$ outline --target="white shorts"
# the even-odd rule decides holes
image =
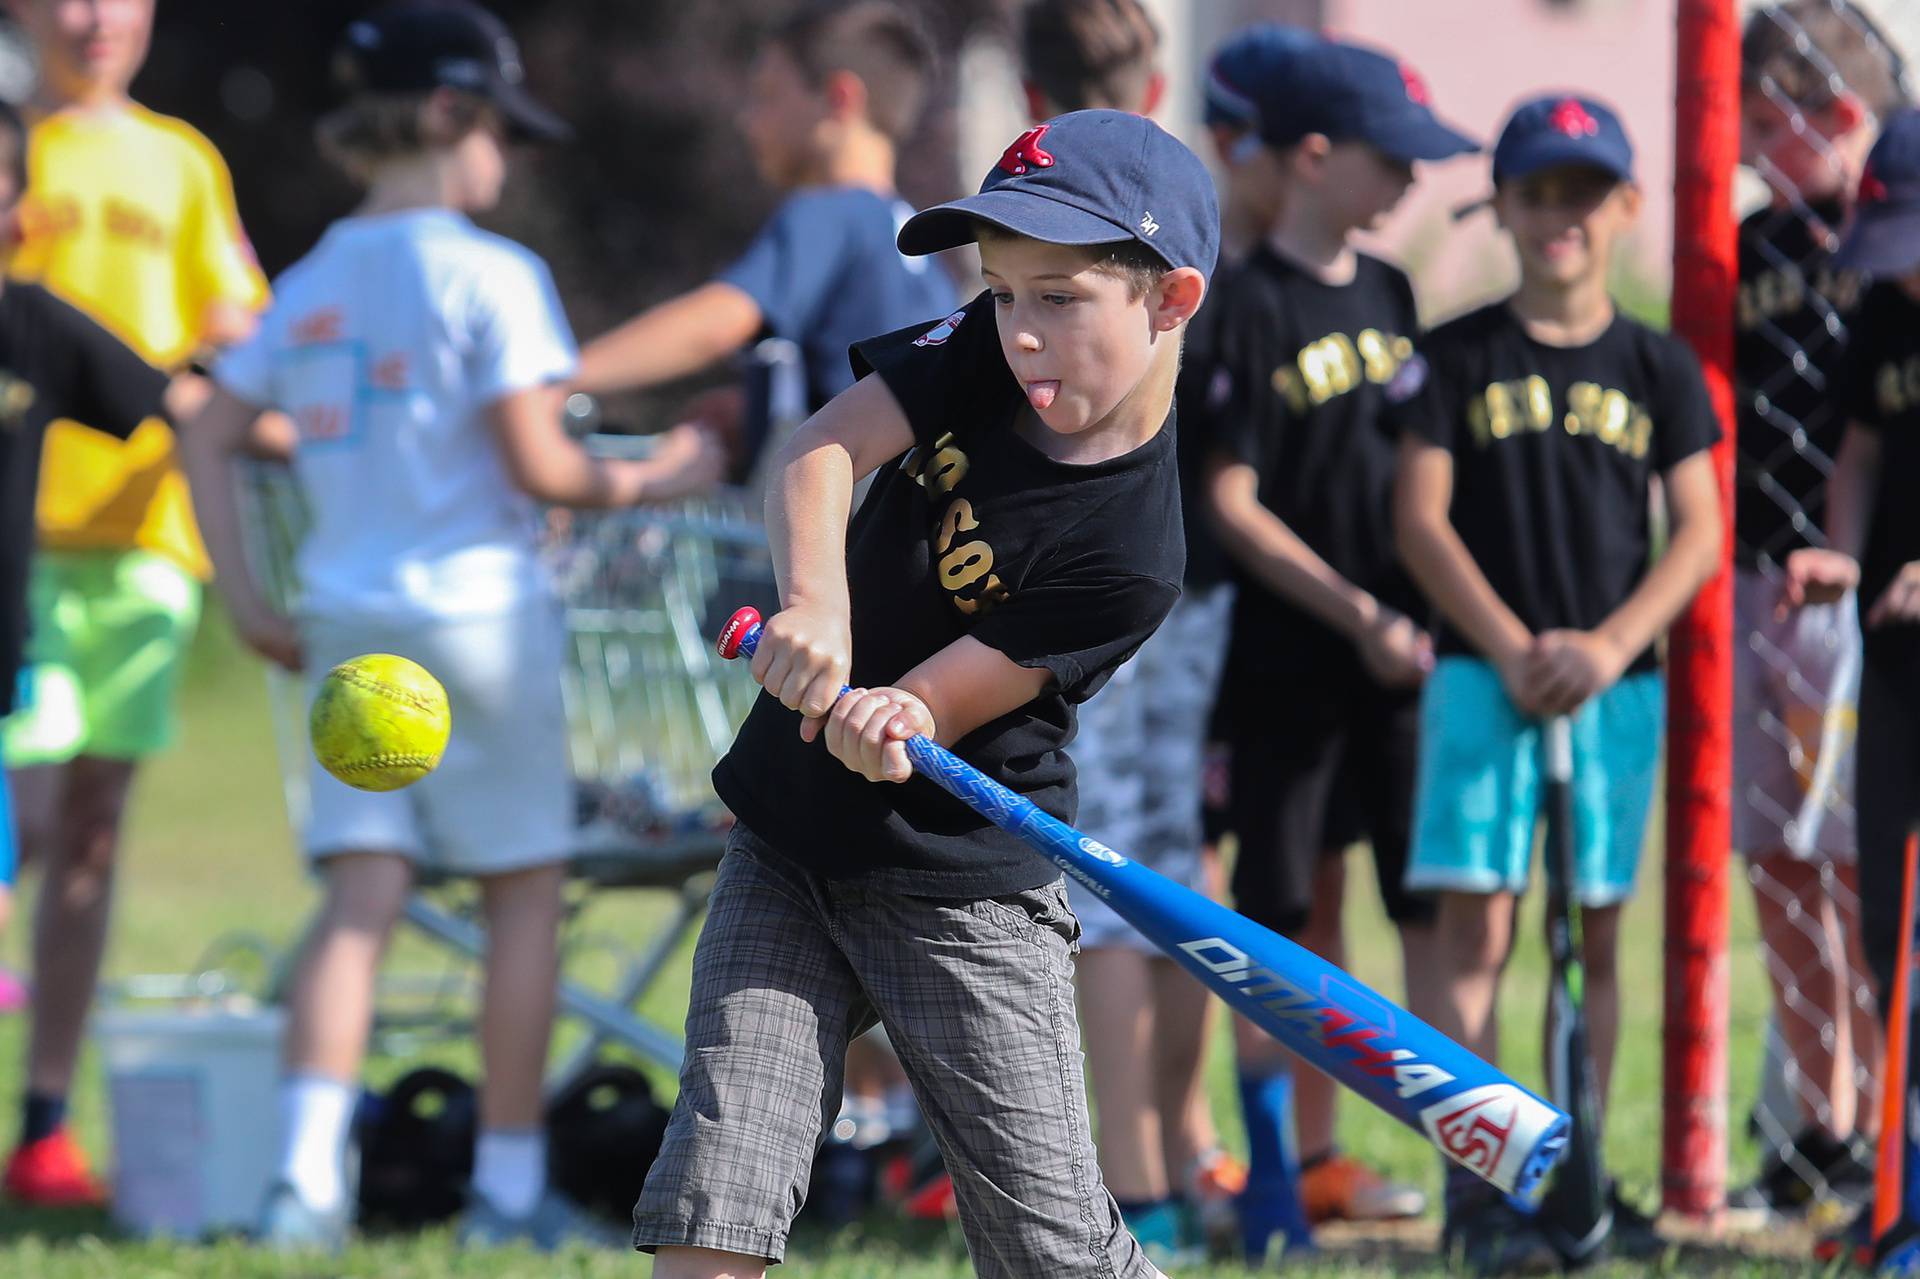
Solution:
[[[1853,789],[1856,716],[1861,664],[1861,639],[1853,597],[1831,605],[1803,607],[1778,620],[1779,586],[1759,573],[1742,570],[1735,577],[1733,774],[1735,779],[1732,821],[1733,847],[1751,855],[1784,849],[1799,859],[1853,861],[1855,854]]]
[[[1206,891],[1201,812],[1203,750],[1225,651],[1233,588],[1223,585],[1183,595],[1160,628],[1093,698],[1079,708],[1078,733],[1069,750],[1076,767],[1079,798],[1078,827],[1141,864],[1198,891]],[[1157,954],[1158,950],[1096,896],[1070,884],[1070,899],[1082,926],[1081,949],[1120,946]]]
[[[304,624],[309,699],[330,667],[359,654],[385,652],[413,659],[440,679],[448,694],[453,729],[442,762],[433,774],[400,791],[372,793],[349,788],[312,761],[309,767],[311,810],[303,845],[314,860],[349,851],[395,852],[423,866],[461,874],[498,874],[567,859],[573,840],[573,786],[561,682],[565,635],[557,603],[542,598],[507,614],[446,621],[397,623],[380,619],[308,618]]]

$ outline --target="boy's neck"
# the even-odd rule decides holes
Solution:
[[[1267,244],[1275,253],[1297,265],[1325,285],[1340,286],[1353,282],[1357,270],[1357,254],[1348,240],[1348,229],[1332,225],[1300,190],[1296,189],[1289,197],[1278,220],[1268,233]]]
[[[132,100],[125,87],[109,86],[86,86],[70,92],[59,91],[44,84],[30,100],[34,109],[44,115],[65,112],[106,114],[122,111],[132,106]]]
[[[1596,272],[1569,284],[1529,279],[1523,274],[1519,288],[1507,304],[1531,339],[1550,346],[1574,347],[1586,345],[1600,336],[1612,324],[1615,314],[1615,305],[1607,289],[1604,273]]]
[[[849,132],[834,149],[818,157],[799,185],[863,188],[888,197],[895,194],[897,153],[892,141],[876,130],[865,129]]]
[[[375,216],[412,210],[451,209],[453,205],[447,177],[430,156],[384,164],[369,183],[365,198],[355,210],[355,216]]]

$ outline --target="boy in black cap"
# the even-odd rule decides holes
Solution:
[[[1089,1132],[1072,992],[1075,922],[1053,865],[908,770],[903,739],[922,732],[1067,821],[1075,817],[1074,769],[1064,752],[1080,704],[1154,631],[1177,597],[1183,555],[1171,409],[1183,327],[1199,305],[1217,252],[1218,220],[1210,179],[1194,154],[1149,121],[1127,113],[1086,110],[1032,127],[1009,146],[976,195],[917,214],[900,232],[901,251],[924,254],[979,240],[987,290],[956,315],[856,345],[857,383],[813,417],[780,454],[766,514],[784,608],[768,621],[752,670],[764,689],[714,780],[738,819],[696,954],[679,1103],[635,1213],[635,1245],[659,1252],[656,1277],[759,1275],[782,1256],[823,1125],[837,1110],[846,1041],[877,1021],[885,1025],[946,1156],[973,1262],[984,1276],[1156,1275],[1101,1183]],[[877,472],[872,489],[848,528],[853,484]]]
[[[1411,351],[1418,324],[1411,284],[1399,269],[1352,248],[1351,238],[1384,222],[1414,179],[1414,164],[1472,152],[1476,144],[1435,119],[1417,75],[1372,49],[1312,38],[1293,47],[1272,44],[1239,83],[1278,195],[1278,210],[1261,241],[1208,308],[1209,368],[1192,370],[1205,395],[1196,409],[1211,452],[1207,485],[1213,516],[1240,577],[1223,686],[1223,723],[1231,754],[1229,820],[1241,843],[1232,886],[1237,910],[1343,964],[1344,850],[1367,838],[1389,914],[1402,931],[1409,986],[1426,969],[1432,902],[1402,890],[1416,748],[1417,691],[1431,657],[1416,594],[1396,564],[1389,515],[1396,444],[1382,422],[1385,386]],[[1392,1184],[1335,1146],[1336,1085],[1317,1071],[1291,1071],[1290,1058],[1267,1037],[1242,1022],[1238,1057],[1252,1166],[1242,1209],[1245,1247],[1259,1257],[1276,1231],[1303,1242],[1307,1222],[1416,1216],[1426,1203],[1417,1188]],[[1289,1087],[1297,1088],[1298,1198],[1284,1144]]]
[[[1515,294],[1434,330],[1388,388],[1404,432],[1397,503],[1398,546],[1407,568],[1441,613],[1436,664],[1422,696],[1421,739],[1447,747],[1421,752],[1408,887],[1439,894],[1436,997],[1422,1015],[1473,1052],[1497,1060],[1497,1000],[1518,898],[1526,886],[1538,811],[1542,720],[1572,718],[1577,873],[1572,888],[1584,907],[1585,1001],[1603,1104],[1619,1021],[1615,963],[1621,905],[1632,893],[1657,771],[1665,697],[1652,643],[1715,569],[1720,543],[1717,484],[1707,449],[1720,435],[1695,358],[1682,344],[1620,314],[1605,287],[1612,249],[1639,209],[1630,145],[1612,110],[1588,97],[1554,96],[1523,103],[1505,125],[1493,155],[1494,211],[1518,249],[1522,280]],[[1446,1240],[1482,1268],[1552,1259],[1544,1238],[1504,1200],[1448,1175]],[[1650,567],[1650,486],[1660,478],[1672,528],[1665,553]]]
[[[1915,778],[1920,775],[1920,508],[1905,487],[1920,466],[1920,109],[1895,113],[1871,151],[1858,186],[1853,221],[1835,258],[1836,266],[1873,277],[1849,331],[1849,346],[1838,399],[1848,424],[1827,496],[1827,547],[1797,550],[1787,560],[1786,598],[1791,604],[1835,602],[1855,590],[1864,638],[1857,743],[1857,833],[1864,950],[1884,1004],[1897,964],[1901,905],[1912,886],[1903,884],[1903,845],[1920,820]]]

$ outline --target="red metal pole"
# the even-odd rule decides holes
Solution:
[[[1669,647],[1668,783],[1666,817],[1666,993],[1663,1032],[1662,1202],[1668,1210],[1696,1217],[1714,1217],[1724,1206],[1727,1128],[1727,1057],[1732,690],[1733,330],[1737,283],[1737,233],[1732,187],[1738,158],[1739,36],[1735,0],[1677,0],[1674,256],[1671,326],[1699,355],[1724,437],[1714,451],[1724,508],[1727,561],[1674,626]]]

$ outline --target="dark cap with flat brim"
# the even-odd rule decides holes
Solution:
[[[472,94],[498,109],[511,134],[534,140],[561,141],[572,137],[571,126],[530,96],[518,48],[506,26],[490,12],[465,0],[413,0],[378,10],[349,25],[335,59],[335,77],[343,93],[413,93],[445,88]]]
[[[1317,133],[1335,142],[1358,141],[1402,162],[1442,160],[1480,150],[1475,140],[1441,122],[1432,111],[1426,82],[1409,66],[1368,47],[1320,37],[1290,57],[1276,47],[1258,65],[1249,61],[1248,70],[1263,71],[1239,86],[1257,109],[1256,127],[1263,140],[1276,147],[1290,146]]]
[[[1216,263],[1220,232],[1217,200],[1210,174],[1192,150],[1147,118],[1114,110],[1083,110],[1062,115],[1025,131],[1008,146],[975,195],[934,206],[909,218],[898,235],[898,248],[907,255],[929,254],[976,241],[976,222],[985,222],[1034,240],[1063,245],[1092,245],[1137,240],[1173,268],[1193,267],[1210,276]]]
[[[1859,183],[1853,214],[1834,259],[1835,266],[1878,276],[1904,275],[1920,266],[1920,109],[1906,108],[1892,115],[1871,150]]]

